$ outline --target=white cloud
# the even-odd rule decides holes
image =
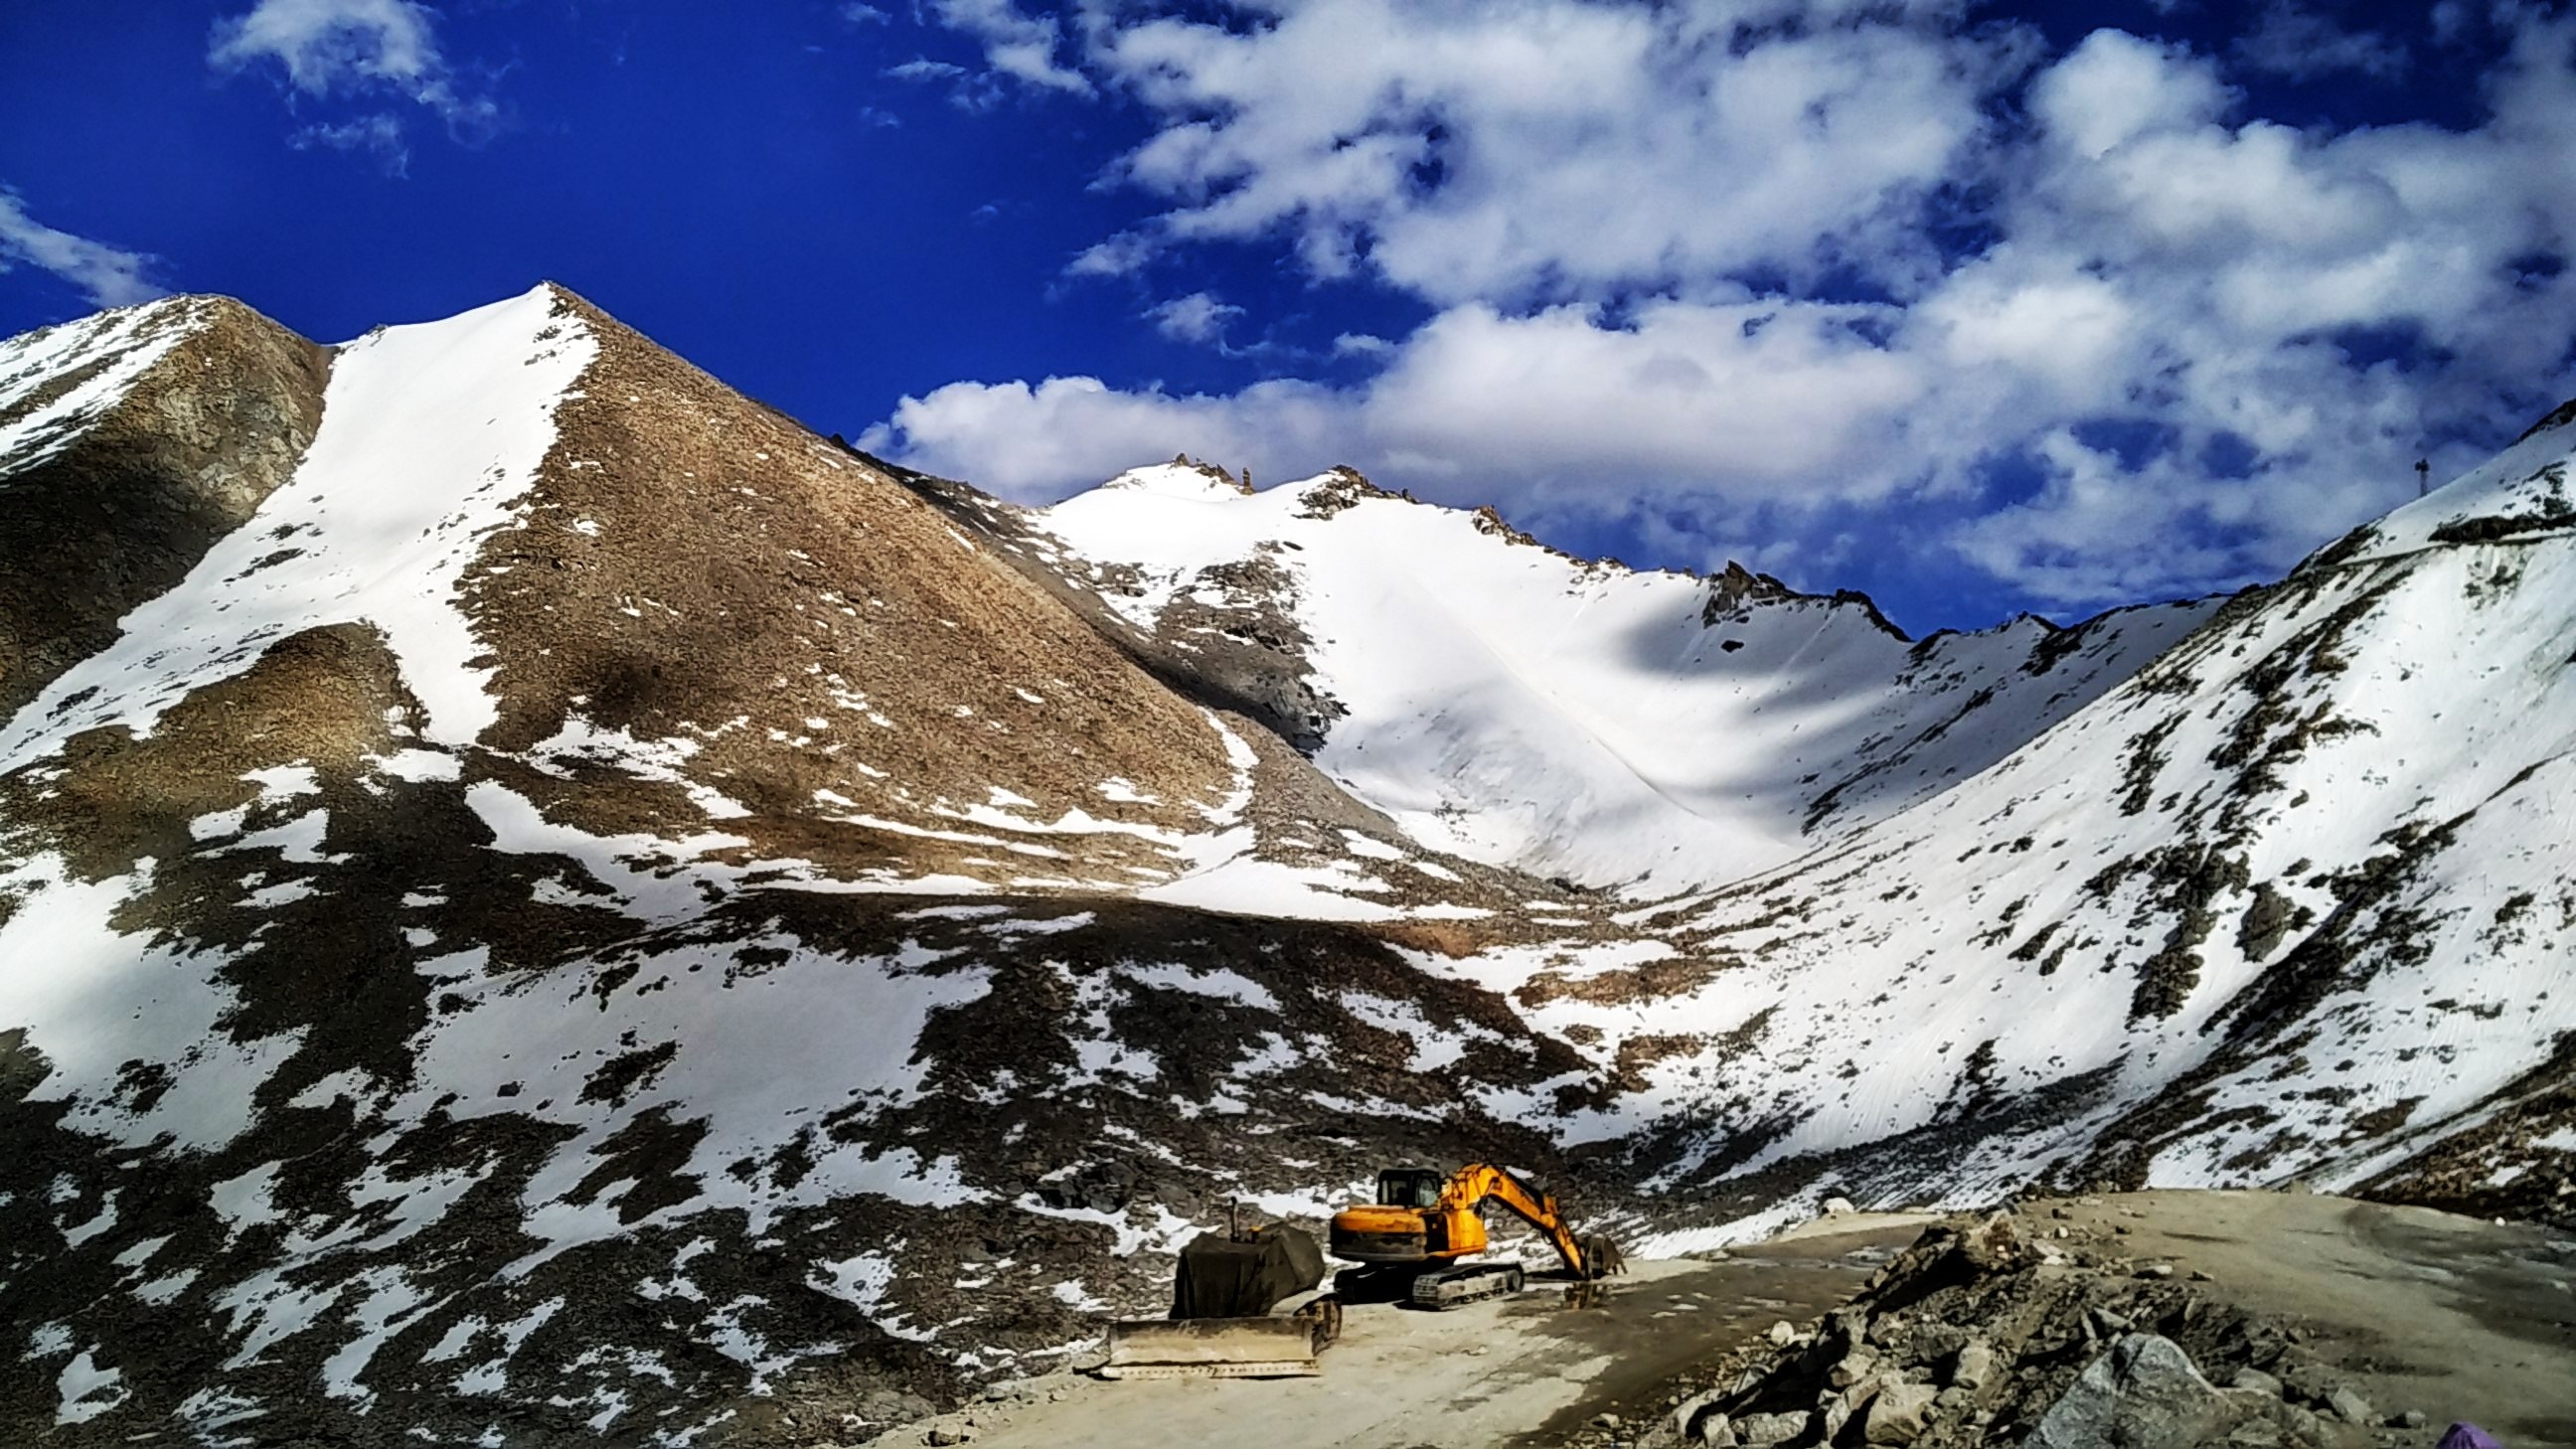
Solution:
[[[341,123],[308,125],[289,136],[289,144],[296,149],[320,148],[352,152],[364,152],[374,155],[391,175],[407,174],[409,150],[399,118],[388,113],[376,113]]]
[[[1083,96],[1093,94],[1092,82],[1079,71],[1060,64],[1057,57],[1064,42],[1062,27],[1053,16],[1035,17],[1023,13],[1009,0],[930,0],[929,11],[940,23],[980,41],[986,61],[993,71],[1042,90],[1055,90]]]
[[[1313,279],[1352,278],[1429,302],[1432,317],[1404,338],[1343,337],[1333,351],[1379,368],[1349,387],[1276,380],[1224,395],[1113,387],[1093,378],[955,384],[903,402],[871,445],[1023,497],[1048,497],[1180,449],[1282,478],[1343,461],[1449,502],[1500,502],[1523,517],[1696,518],[1653,526],[1713,538],[1755,518],[1832,557],[1873,508],[1935,503],[1975,518],[1932,543],[2044,600],[2086,606],[2258,577],[2412,492],[2414,457],[2466,467],[2474,450],[2426,440],[2503,432],[2576,388],[2576,186],[2576,20],[2500,10],[2513,45],[2485,79],[2483,125],[2300,130],[2261,116],[2229,77],[2250,61],[2102,30],[2051,60],[2028,33],[1965,21],[1952,7],[1799,6],[1790,0],[1657,7],[1519,0],[1463,9],[1426,0],[1301,0],[1229,23],[1103,10],[1049,57],[1142,104],[1155,128],[1111,173],[1158,210],[1076,259],[1076,275],[1149,272],[1159,252],[1209,241],[1277,241]],[[1221,331],[1230,317],[1203,293],[1147,314],[1169,336]],[[1934,214],[1983,228],[1975,245],[1934,240]],[[2326,39],[2317,44],[2344,71],[2389,64]],[[2038,481],[1978,505],[2008,475]],[[2308,12],[2275,9],[2256,39]]]
[[[1310,0],[1253,29],[1167,16],[1095,34],[1091,64],[1146,104],[1164,124],[1118,166],[1119,178],[1175,203],[1138,236],[1161,245],[1288,233],[1310,271],[1332,277],[1366,266],[1395,285],[1446,302],[1665,284],[1759,263],[1813,271],[1836,253],[1877,261],[1904,222],[1982,133],[1979,97],[2027,58],[2021,44],[1989,45],[1915,21],[1820,24],[1787,38],[1741,47],[1731,21],[1776,18],[1725,8],[1606,6],[1567,0],[1514,0],[1472,9],[1406,0]]]
[[[2375,31],[2346,29],[2327,16],[2285,0],[2274,0],[2265,6],[2257,26],[2237,43],[2236,52],[2246,63],[2262,70],[2301,81],[2351,71],[2389,81],[2403,74],[2410,60],[2402,44]]]
[[[1284,476],[1345,461],[1412,480],[1459,483],[1474,500],[1543,507],[1545,492],[1568,487],[1631,488],[1642,480],[1681,478],[1706,491],[1759,499],[1785,488],[1849,497],[1884,492],[1893,480],[1865,466],[1897,448],[1904,412],[1924,395],[1919,369],[1852,332],[1875,308],[1741,301],[1655,304],[1622,328],[1577,305],[1512,317],[1475,303],[1442,314],[1394,350],[1394,361],[1368,385],[1342,390],[1305,382],[1267,382],[1226,397],[1112,390],[1093,377],[1055,378],[1038,385],[957,383],[903,403],[869,446],[897,452],[917,465],[1025,498],[1053,496],[1173,451],[1250,462],[1262,476]]]
[[[1243,314],[1243,307],[1223,303],[1204,290],[1162,302],[1149,309],[1146,314],[1161,335],[1172,340],[1205,345],[1222,345],[1230,320]]]
[[[276,62],[293,92],[312,98],[389,93],[406,98],[438,116],[452,134],[468,140],[483,138],[499,121],[496,102],[461,89],[437,42],[435,11],[416,0],[261,0],[250,11],[215,23],[207,55],[209,64],[228,75],[264,62]],[[309,126],[295,134],[301,144],[371,152],[400,162],[400,119],[381,112],[344,123]]]
[[[0,189],[0,272],[29,264],[74,286],[91,302],[102,307],[123,306],[165,295],[165,290],[146,277],[152,258],[53,228],[35,220],[18,197]]]
[[[1415,334],[1367,392],[1362,416],[1382,455],[1409,472],[1485,478],[1517,475],[1524,490],[1681,477],[1712,493],[1767,496],[1779,492],[1849,495],[1883,492],[1899,479],[1854,465],[1878,461],[1899,445],[1903,415],[1926,396],[1921,370],[1852,329],[1881,316],[1884,309],[1747,299],[1721,302],[1660,302],[1644,307],[1627,327],[1609,326],[1587,308],[1569,305],[1517,317],[1474,303],[1445,312]]]
[[[1004,496],[1026,499],[1060,496],[1075,484],[1098,481],[1137,464],[1184,452],[1231,466],[1261,467],[1272,459],[1283,470],[1318,471],[1336,461],[1351,438],[1349,398],[1317,385],[1298,381],[1268,381],[1225,396],[1114,389],[1095,378],[1078,376],[996,384],[958,382],[901,402],[892,419],[863,435],[860,446],[882,453],[900,453],[916,467],[966,478]]]
[[[2160,45],[2117,30],[2099,30],[2039,76],[2030,87],[2030,106],[2046,140],[2087,160],[2098,160],[2114,149],[2143,135],[2192,131],[2216,122],[2234,100],[2212,65],[2179,46]]]
[[[966,76],[967,72],[963,66],[922,57],[887,68],[887,76],[905,80],[922,81],[950,79]]]

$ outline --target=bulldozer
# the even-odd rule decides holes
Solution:
[[[1224,1233],[1203,1233],[1182,1248],[1175,1277],[1173,1301],[1167,1318],[1113,1321],[1107,1334],[1108,1359],[1098,1372],[1107,1378],[1264,1377],[1312,1376],[1320,1372],[1317,1355],[1341,1333],[1341,1299],[1323,1286],[1325,1259],[1311,1236],[1282,1223],[1245,1229],[1235,1220]]]
[[[1481,1209],[1497,1202],[1547,1237],[1569,1275],[1588,1281],[1623,1269],[1620,1253],[1605,1235],[1577,1238],[1554,1196],[1505,1168],[1479,1162],[1447,1174],[1423,1167],[1394,1167],[1379,1173],[1373,1202],[1346,1207],[1331,1219],[1329,1252],[1375,1275],[1414,1269],[1405,1295],[1415,1307],[1443,1310],[1521,1290],[1525,1270],[1519,1263],[1474,1263],[1462,1261],[1489,1248],[1489,1236]]]

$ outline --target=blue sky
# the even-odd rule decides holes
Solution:
[[[1551,542],[1640,564],[1708,569],[1735,557],[1808,588],[1862,587],[1910,630],[1981,626],[2025,607],[2056,618],[2276,576],[2302,553],[2412,494],[2416,457],[2455,474],[2576,388],[2576,24],[2563,5],[2095,4],[1305,0],[1248,6],[940,0],[714,6],[636,0],[18,0],[0,16],[0,332],[170,290],[231,293],[318,340],[458,311],[556,278],[747,392],[903,460],[1034,501],[1183,449],[1276,481],[1342,461],[1440,502],[1493,505]]]

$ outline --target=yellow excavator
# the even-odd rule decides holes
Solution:
[[[1101,1375],[1108,1378],[1279,1377],[1317,1374],[1319,1353],[1340,1336],[1347,1271],[1327,1287],[1323,1257],[1309,1236],[1283,1223],[1246,1228],[1232,1213],[1227,1231],[1202,1233],[1180,1251],[1171,1310],[1165,1318],[1121,1320],[1109,1324]],[[1405,1275],[1405,1294],[1415,1306],[1445,1310],[1518,1290],[1525,1281],[1521,1264],[1459,1262],[1489,1247],[1481,1207],[1496,1201],[1547,1236],[1570,1275],[1591,1280],[1622,1269],[1619,1251],[1604,1235],[1577,1238],[1552,1195],[1503,1168],[1478,1163],[1450,1174],[1427,1168],[1392,1168],[1379,1174],[1374,1202],[1345,1207],[1330,1222],[1331,1255],[1362,1265],[1360,1274]]]
[[[1328,1243],[1331,1255],[1379,1271],[1397,1271],[1407,1265],[1429,1265],[1412,1275],[1407,1296],[1419,1308],[1446,1309],[1520,1290],[1525,1272],[1518,1263],[1472,1263],[1460,1261],[1488,1249],[1489,1235],[1480,1208],[1497,1202],[1547,1237],[1569,1275],[1589,1280],[1623,1269],[1618,1249],[1603,1235],[1578,1238],[1554,1196],[1501,1167],[1475,1163],[1450,1174],[1419,1167],[1391,1168],[1379,1174],[1374,1202],[1345,1207],[1331,1220]]]

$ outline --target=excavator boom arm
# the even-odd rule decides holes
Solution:
[[[1443,1192],[1443,1208],[1470,1211],[1488,1200],[1496,1201],[1549,1238],[1567,1270],[1579,1278],[1593,1277],[1593,1266],[1587,1262],[1583,1246],[1563,1218],[1553,1195],[1532,1187],[1504,1168],[1486,1164],[1473,1164],[1453,1175]]]

